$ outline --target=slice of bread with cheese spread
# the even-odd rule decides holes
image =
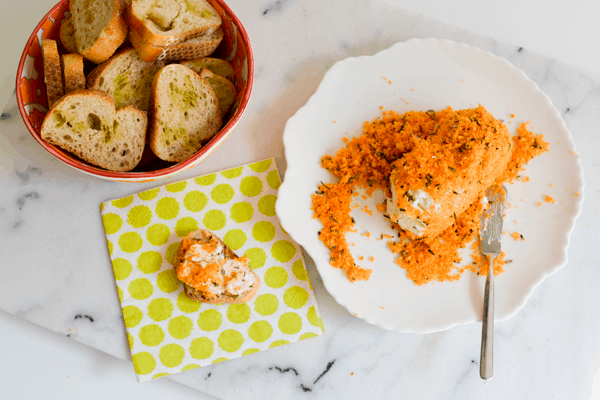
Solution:
[[[219,237],[207,230],[197,230],[187,235],[180,244],[174,259],[174,268],[178,277],[184,284],[186,296],[193,300],[213,304],[227,303],[232,304],[245,303],[251,300],[256,294],[260,286],[260,279],[248,265],[248,260],[246,256],[239,258]]]

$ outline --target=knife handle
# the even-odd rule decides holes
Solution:
[[[482,334],[480,364],[480,374],[481,378],[486,380],[491,378],[493,374],[493,340],[494,318],[494,279],[493,264],[496,254],[489,254],[490,259],[488,275],[486,281],[484,296]]]

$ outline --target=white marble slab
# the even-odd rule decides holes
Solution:
[[[327,333],[322,337],[170,377],[175,380],[223,399],[303,398],[326,399],[435,398],[557,398],[580,399],[589,395],[594,374],[600,361],[600,347],[596,338],[600,328],[600,296],[597,289],[599,280],[600,198],[600,78],[516,46],[509,46],[378,1],[307,0],[302,2],[289,0],[248,2],[232,0],[228,2],[243,22],[250,35],[256,61],[255,86],[248,110],[233,135],[205,163],[170,180],[174,181],[258,159],[277,156],[280,168],[285,169],[281,136],[286,120],[311,97],[326,70],[335,62],[349,56],[373,54],[409,37],[438,37],[467,42],[507,58],[541,86],[561,112],[575,140],[584,167],[586,184],[584,209],[573,233],[568,265],[538,287],[522,311],[513,318],[496,326],[495,378],[489,382],[480,381],[478,371],[480,325],[472,324],[429,335],[400,334],[375,328],[348,314],[326,293],[312,263],[308,263]],[[109,183],[85,176],[56,161],[33,141],[21,120],[13,96],[0,121],[0,309],[123,359],[130,358],[98,207],[101,201],[153,187],[156,183],[135,184]]]

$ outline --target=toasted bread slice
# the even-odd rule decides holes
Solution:
[[[235,73],[232,65],[226,61],[218,58],[203,57],[198,59],[191,59],[187,61],[179,62],[183,65],[193,70],[198,74],[204,68],[208,69],[215,74],[222,76],[229,80],[233,82]]]
[[[163,60],[167,61],[193,59],[210,55],[216,50],[224,37],[224,31],[219,27],[215,32],[197,37],[184,42],[175,44],[168,47],[154,47],[146,44],[135,30],[130,30],[129,35],[129,39],[140,55],[142,59],[148,62],[156,60]]]
[[[130,171],[138,164],[141,158],[145,142],[147,122],[146,113],[130,106],[116,111],[113,99],[103,92],[95,90],[76,90],[64,96],[53,106],[44,119],[41,130],[42,139],[60,147],[76,155],[87,162],[112,171]]]
[[[143,111],[148,111],[153,77],[166,63],[159,61],[148,63],[141,59],[138,53],[135,49],[130,47],[119,52],[112,56],[109,60],[98,66],[87,76],[87,88],[92,89],[101,90],[113,97],[117,109],[131,105]]]
[[[172,64],[163,68],[155,75],[152,86],[152,93],[150,103],[151,121],[149,131],[149,138],[152,151],[160,158],[166,161],[181,162],[193,155],[209,140],[218,132],[222,124],[222,119],[215,93],[207,82],[191,70],[179,64]]]
[[[248,265],[247,257],[240,258],[219,238],[208,230],[197,230],[187,235],[180,244],[174,259],[174,268],[178,277],[184,284],[184,289],[186,296],[193,300],[211,304],[219,304],[223,303],[234,304],[245,303],[251,300],[256,294],[260,286],[260,279]]]
[[[73,21],[72,17],[69,17],[62,21],[59,34],[60,38],[62,44],[69,53],[76,53],[78,52],[74,36],[74,32]]]
[[[216,10],[205,0],[133,0],[127,8],[126,19],[130,27],[138,33],[141,39],[146,45],[156,47],[167,47],[206,34],[214,32],[221,24],[221,18]]]
[[[221,76],[217,75],[204,67],[200,72],[200,77],[206,80],[214,91],[217,98],[220,111],[222,116],[226,116],[237,98],[237,92],[235,86],[232,82]]]
[[[79,54],[65,54],[61,56],[61,63],[63,75],[65,94],[80,89],[85,89],[86,85],[86,79],[84,73],[83,57]]]
[[[60,62],[60,58],[58,53],[56,41],[48,39],[42,39],[42,52],[44,71],[44,80],[46,87],[48,105],[49,109],[59,98],[63,96],[64,92],[63,82]]]
[[[122,15],[125,4],[122,0],[70,0],[70,6],[71,18],[73,22],[75,43],[78,51],[81,54],[87,59],[97,64],[106,61],[126,39],[128,28],[124,20]]]

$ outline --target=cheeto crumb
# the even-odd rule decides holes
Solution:
[[[369,258],[369,261],[373,262],[375,258],[372,256]]]
[[[461,165],[468,166],[478,157],[491,161],[497,154],[509,152],[508,162],[497,178],[481,177],[471,182],[473,187],[487,179],[500,184],[513,182],[523,172],[527,162],[549,150],[549,145],[541,135],[532,134],[525,122],[518,127],[516,135],[508,136],[507,127],[481,107],[456,111],[450,108],[437,111],[410,111],[402,114],[385,110],[379,119],[364,122],[362,135],[350,139],[335,155],[323,155],[321,165],[338,179],[337,183],[321,183],[312,197],[313,217],[321,221],[323,228],[319,238],[328,249],[331,267],[343,269],[350,281],[368,280],[372,271],[357,265],[344,236],[355,227],[350,215],[351,209],[359,207],[372,216],[369,207],[352,203],[354,191],[362,187],[370,197],[375,190],[382,190],[387,198],[392,198],[390,182],[392,173],[405,172],[401,179],[410,188],[436,194],[457,177]],[[389,237],[388,248],[397,255],[396,263],[405,270],[407,277],[419,286],[432,282],[457,281],[466,270],[486,276],[490,262],[480,253],[479,218],[483,207],[480,198],[446,218],[450,224],[449,228],[429,237],[419,237],[392,224],[399,238],[380,235],[381,239]],[[475,262],[461,267],[459,250],[470,244]],[[503,266],[506,262],[502,253],[494,264],[494,275],[504,272]],[[432,229],[438,221],[429,217],[423,209],[423,222]],[[496,139],[500,132],[510,140],[503,145]],[[453,197],[465,191],[460,189],[445,197]],[[398,199],[406,204],[410,196]],[[385,210],[383,205],[377,207],[377,211]],[[471,188],[465,180],[464,188]]]
[[[537,205],[539,207],[541,207],[542,203],[540,202],[538,202]]]
[[[525,239],[523,235],[518,232],[512,232],[511,235],[512,238],[516,241],[520,240],[525,241]]]
[[[544,196],[544,201],[547,203],[556,203],[555,199],[551,196],[547,195]]]

